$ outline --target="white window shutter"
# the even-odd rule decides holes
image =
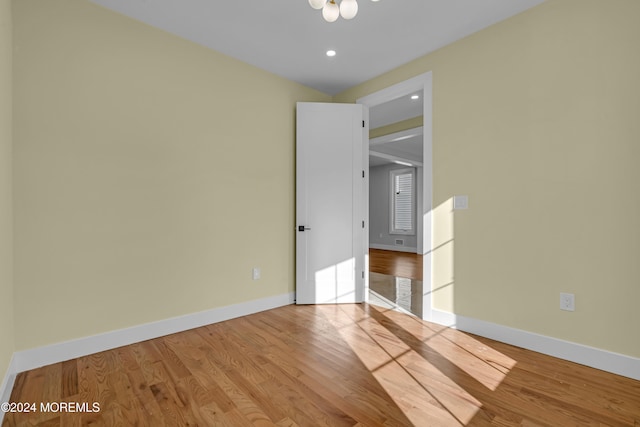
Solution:
[[[411,230],[412,228],[413,183],[412,174],[395,175],[395,221],[394,228],[400,230]]]
[[[414,234],[415,201],[414,174],[414,169],[403,169],[401,170],[392,170],[391,175],[392,180],[391,183],[392,190],[391,199],[392,208],[391,215],[391,234]]]

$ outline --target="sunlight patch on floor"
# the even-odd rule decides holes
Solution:
[[[341,305],[325,309],[332,310],[332,315],[327,317],[340,334],[363,363],[398,406],[415,425],[443,426],[464,425],[471,421],[481,406],[480,402],[458,385],[449,372],[444,372],[414,349],[416,345],[425,345],[407,333],[405,337],[391,332],[390,328],[381,323],[363,310],[361,306],[351,305]],[[437,330],[430,330],[434,338],[441,332]],[[437,383],[437,388],[432,386]]]
[[[377,310],[417,339],[425,344],[489,389],[495,391],[517,362],[511,358],[491,348],[477,340],[470,335],[457,330],[426,323],[417,318],[409,317],[391,310],[372,308]]]

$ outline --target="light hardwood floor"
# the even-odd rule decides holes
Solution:
[[[376,273],[392,276],[412,279],[422,281],[422,255],[404,252],[375,249],[369,249],[369,259],[370,271]]]
[[[197,426],[520,426],[640,426],[640,382],[445,328],[397,312],[366,304],[315,306],[288,306],[24,372],[18,376],[11,398],[16,402],[99,402],[100,413],[57,413],[7,414],[2,426]]]

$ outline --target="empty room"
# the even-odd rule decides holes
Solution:
[[[640,167],[640,2],[636,0],[245,0],[0,0],[0,426],[640,426]]]

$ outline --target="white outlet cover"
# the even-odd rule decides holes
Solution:
[[[461,210],[468,209],[468,196],[466,195],[455,195],[453,198],[453,209],[456,210]]]
[[[256,280],[260,279],[261,275],[261,273],[260,268],[253,268],[253,273],[252,271],[253,276],[253,280]]]
[[[566,293],[560,293],[560,309],[566,311],[575,311],[575,296],[574,294]]]

